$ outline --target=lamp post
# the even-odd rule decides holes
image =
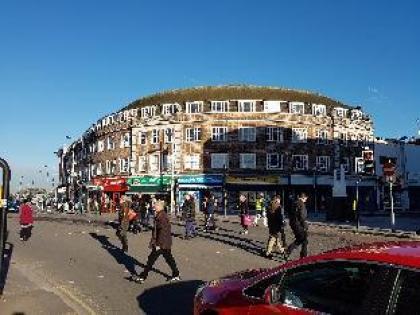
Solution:
[[[227,201],[228,203],[227,196],[226,181],[226,177],[227,167],[225,163],[223,166],[223,200],[224,216],[226,219],[227,215],[227,206],[228,208]]]
[[[318,214],[317,205],[317,172],[318,168],[316,165],[313,169],[313,181],[314,199],[314,211],[316,215]]]
[[[356,199],[354,204],[354,208],[356,217],[356,227],[358,231],[360,226],[360,221],[359,204],[359,183],[360,183],[362,179],[361,176],[357,176],[356,181]]]

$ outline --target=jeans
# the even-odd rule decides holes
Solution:
[[[24,241],[28,240],[31,236],[32,225],[21,225],[20,234],[20,238],[24,240]]]
[[[172,276],[175,277],[179,276],[179,271],[176,264],[175,260],[172,254],[170,249],[157,249],[154,247],[148,257],[147,264],[145,268],[141,274],[140,275],[141,278],[146,279],[148,275],[154,264],[160,255],[162,255],[167,263],[171,269],[172,273]]]
[[[195,227],[195,221],[190,219],[187,219],[185,223],[185,234],[187,237],[194,236],[195,232],[196,234]]]

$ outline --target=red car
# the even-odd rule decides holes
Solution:
[[[245,315],[278,314],[385,314],[405,315],[420,314],[420,242],[408,242],[376,243],[340,249],[289,262],[272,269],[258,269],[241,272],[208,283],[197,290],[194,302],[194,315],[238,314]]]

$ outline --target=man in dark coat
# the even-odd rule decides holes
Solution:
[[[300,257],[307,257],[308,235],[307,212],[305,204],[307,200],[307,195],[304,193],[300,193],[299,197],[294,206],[288,209],[289,223],[295,237],[295,241],[289,245],[286,251],[286,257],[290,256],[294,249],[301,245]]]
[[[143,283],[146,279],[148,275],[154,264],[160,255],[162,255],[172,271],[172,277],[167,280],[170,281],[176,281],[180,280],[179,273],[175,260],[171,252],[172,243],[171,226],[169,219],[164,209],[164,201],[157,201],[155,204],[155,222],[149,247],[151,247],[152,250],[148,257],[147,264],[145,268],[139,277],[135,277],[134,279],[136,282]]]

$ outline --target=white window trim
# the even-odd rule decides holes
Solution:
[[[139,131],[138,136],[138,144],[141,145],[147,145],[148,141],[147,140],[147,132],[145,131]],[[142,139],[144,139],[144,143],[142,143]]]
[[[256,112],[256,101],[254,100],[239,100],[238,103],[238,112]],[[249,111],[245,111],[244,108],[244,104],[249,102],[250,104],[251,102],[251,110]]]
[[[266,169],[269,170],[275,169],[278,170],[282,170],[283,168],[283,155],[278,153],[267,153],[266,156]],[[270,155],[271,157],[272,155],[276,155],[278,159],[278,163],[277,166],[271,166],[270,162],[269,164],[270,159]]]
[[[321,172],[326,172],[330,171],[330,156],[317,156],[316,159],[316,169]],[[325,164],[322,168],[321,165],[321,161],[323,165],[324,163],[322,162],[325,162]],[[324,160],[326,161],[323,161]]]
[[[174,115],[179,109],[179,104],[177,103],[170,103],[166,104],[162,104],[162,114],[165,115]]]
[[[211,168],[214,169],[221,169],[228,168],[229,164],[229,154],[227,153],[211,153],[210,157],[211,161]],[[222,165],[218,164],[217,166],[215,162],[216,160],[216,158],[218,158],[223,161]]]
[[[164,142],[167,143],[172,143],[174,142],[175,132],[174,128],[165,128],[164,131]]]
[[[222,113],[229,112],[230,108],[230,102],[228,101],[211,101],[211,112],[214,113]],[[223,110],[217,110],[217,105],[221,105],[222,109]]]
[[[318,129],[317,132],[317,144],[328,144],[328,140],[329,134],[328,130],[322,129]],[[326,137],[325,139],[320,136],[324,133],[326,133]]]
[[[157,173],[160,172],[160,154],[153,154],[149,155],[148,168],[149,166],[149,172],[153,173],[153,172]],[[155,160],[155,161],[153,160],[154,158]],[[154,163],[155,162],[157,163]]]
[[[293,167],[293,169],[299,171],[308,170],[308,155],[292,155]],[[299,158],[302,158],[303,160],[303,165],[302,169],[300,166],[299,168],[297,167],[296,166],[295,160]]]
[[[98,152],[104,152],[105,148],[105,145],[104,140],[98,140],[97,146],[98,148]]]
[[[219,126],[212,126],[211,129],[211,138],[213,142],[225,142],[227,141],[228,129],[227,127]]]
[[[139,172],[146,172],[147,170],[147,157],[145,156],[139,156],[138,159],[138,168]]]
[[[305,143],[307,142],[308,132],[307,128],[302,128],[298,127],[300,128],[292,128],[292,143]],[[299,140],[297,137],[296,138],[295,135],[299,135]],[[304,138],[302,139],[300,139],[300,138]]]
[[[185,142],[199,142],[201,139],[201,128],[197,127],[193,127],[195,128],[186,128],[185,131]],[[191,129],[192,131],[192,136],[190,133]]]
[[[281,143],[284,142],[284,131],[282,127],[266,127],[266,141],[269,142]]]
[[[156,106],[152,105],[153,106],[146,106],[141,108],[141,117],[144,119],[151,118],[155,116],[156,114]]]
[[[334,109],[334,113],[336,117],[345,118],[346,118],[347,114],[347,112],[348,110],[342,107],[335,107]]]
[[[303,102],[289,102],[289,113],[292,114],[304,115],[305,113],[305,103]],[[302,113],[298,111],[296,111],[294,110],[294,106],[302,106],[303,110],[303,112]]]
[[[360,110],[355,109],[351,111],[351,120],[360,120],[363,116],[363,114],[361,110]]]
[[[203,101],[194,101],[192,102],[186,102],[186,113],[192,114],[201,113],[203,110]],[[191,109],[193,105],[197,105],[198,107],[198,111],[192,112],[191,113]]]
[[[184,169],[192,170],[196,170],[200,169],[200,154],[189,154],[191,155],[186,155],[184,158]]]
[[[239,133],[239,138],[238,136],[239,141],[244,142],[255,142],[256,140],[256,128],[254,127],[247,127],[243,126],[245,127],[240,127],[238,131]],[[245,130],[253,130],[253,132],[249,133],[245,133]]]
[[[256,154],[254,153],[240,153],[240,168],[243,169],[256,169]],[[245,166],[244,164],[245,160],[246,157],[250,157],[252,156],[253,158],[253,165],[249,166]]]
[[[312,114],[313,116],[322,117],[326,116],[326,105],[322,104],[313,104],[312,107]],[[317,113],[322,107],[322,114]]]
[[[160,129],[152,129],[150,137],[150,144],[159,144],[160,136]]]

